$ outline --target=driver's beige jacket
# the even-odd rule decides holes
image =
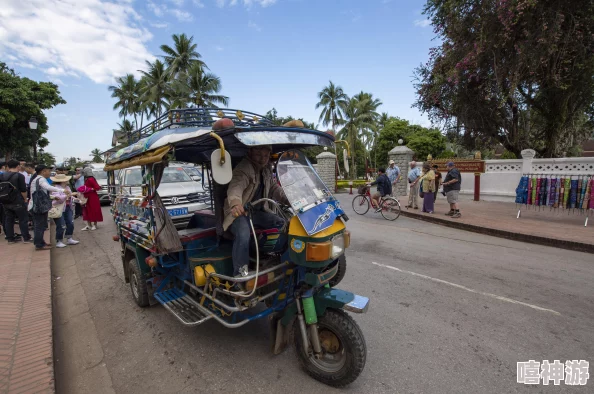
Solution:
[[[239,204],[243,206],[253,199],[260,182],[260,174],[256,169],[253,163],[246,157],[233,169],[233,175],[228,187],[227,197],[224,204],[224,214],[223,229],[226,231],[235,219],[231,212],[231,207]],[[263,196],[286,204],[287,200],[281,187],[273,180],[271,169],[267,166],[262,171],[264,186]],[[269,203],[264,203],[264,210],[273,213]]]

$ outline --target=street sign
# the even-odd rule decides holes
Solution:
[[[451,161],[455,163],[456,168],[461,172],[478,173],[485,173],[485,161],[481,160],[471,159],[441,159],[437,160],[431,160],[430,163],[432,165],[438,165],[438,171],[443,171],[447,172],[446,164]]]

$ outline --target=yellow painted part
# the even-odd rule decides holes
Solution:
[[[289,230],[289,235],[304,237],[317,238],[322,238],[330,236],[341,231],[345,229],[345,225],[340,219],[336,219],[332,226],[320,232],[313,235],[308,235],[298,218],[299,217],[294,216],[290,221]]]
[[[196,265],[194,274],[195,278],[195,284],[198,286],[204,286],[206,283],[207,276],[211,274],[216,272],[213,266],[209,264],[208,264],[204,266],[197,266]]]
[[[281,293],[280,295],[279,293],[278,300],[284,300],[286,297],[286,293]]]
[[[268,235],[268,237],[266,238],[271,239],[278,239],[280,235],[281,234],[271,234],[273,235]]]

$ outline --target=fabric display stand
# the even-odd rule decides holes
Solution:
[[[540,210],[549,207],[549,211],[554,211],[559,212],[563,210],[568,212],[568,214],[577,212],[586,215],[584,226],[587,226],[590,213],[594,210],[594,174],[586,175],[570,175],[546,174],[537,174],[530,173],[523,174],[516,190],[516,197],[515,202],[520,205],[517,215],[519,219],[521,215],[521,205],[532,206]]]

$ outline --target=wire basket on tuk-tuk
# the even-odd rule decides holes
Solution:
[[[363,185],[358,187],[358,194],[363,195],[365,195],[369,189],[369,186],[365,185]]]

